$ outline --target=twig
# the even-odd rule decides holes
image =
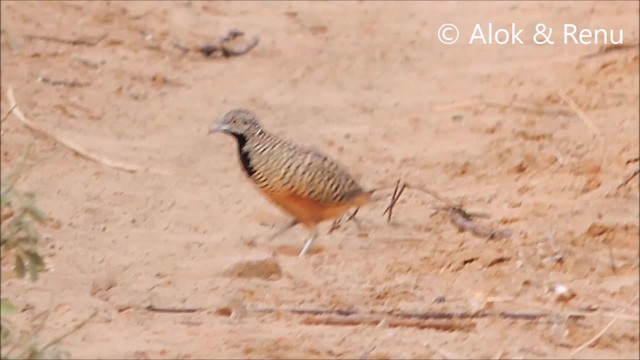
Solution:
[[[390,203],[383,213],[383,215],[387,214],[387,223],[391,223],[392,212],[394,207],[398,200],[399,200],[400,196],[407,186],[407,185],[403,183],[401,187],[399,189],[400,183],[400,179],[399,179],[396,184],[392,198]]]
[[[174,314],[181,313],[194,313],[205,310],[201,308],[161,308],[150,304],[144,309],[151,312],[162,313],[170,313]]]
[[[3,123],[14,110],[15,109],[17,105],[15,103],[4,116],[0,119],[0,123]]]
[[[117,161],[113,160],[92,152],[71,141],[56,134],[49,130],[45,130],[41,126],[34,123],[24,115],[16,103],[11,85],[10,85],[7,91],[7,97],[12,107],[14,108],[13,112],[23,124],[32,130],[55,140],[83,157],[106,166],[130,172],[148,171],[169,176],[170,172],[160,169],[148,168],[144,168],[140,166]]]
[[[640,169],[636,169],[636,171],[619,185],[618,185],[617,189],[619,189],[625,186],[634,178],[640,173]]]
[[[474,223],[472,219],[472,216],[463,209],[459,207],[450,207],[447,209],[450,221],[461,231],[469,231],[473,234],[480,237],[484,237],[491,239],[509,238],[513,233],[509,230],[494,230],[486,226]]]
[[[475,328],[475,323],[468,320],[462,321],[453,319],[437,320],[403,319],[390,319],[383,317],[373,316],[361,316],[357,315],[348,317],[330,316],[310,316],[303,320],[303,324],[314,325],[335,325],[342,326],[377,325],[383,320],[388,327],[413,327],[422,329],[426,328],[443,331],[469,331]]]
[[[391,311],[377,311],[373,310],[361,312],[351,309],[293,309],[263,308],[254,310],[254,312],[261,313],[271,313],[284,312],[299,315],[329,316],[331,315],[344,317],[372,315],[384,316],[388,318],[405,319],[432,320],[474,319],[493,317],[515,320],[527,320],[531,321],[549,317],[551,313],[545,312],[536,313],[528,312],[463,312],[437,311],[415,312]]]
[[[488,218],[489,214],[479,213],[472,213],[465,210],[459,205],[454,205],[453,202],[441,196],[434,191],[424,187],[415,187],[405,183],[398,191],[400,180],[397,181],[396,188],[392,197],[391,202],[382,215],[388,214],[387,220],[388,224],[391,220],[392,211],[400,196],[406,188],[423,192],[428,194],[446,204],[447,206],[437,207],[436,211],[444,210],[448,213],[450,221],[461,231],[471,231],[475,236],[485,237],[490,239],[509,238],[513,233],[509,230],[494,230],[490,228],[473,222],[473,218],[481,217]]]
[[[55,86],[81,87],[85,87],[90,85],[92,83],[88,82],[81,82],[74,80],[70,81],[62,80],[54,80],[47,77],[39,77],[37,80],[43,83],[49,84]]]
[[[568,358],[572,358],[577,354],[594,343],[601,337],[602,337],[607,330],[614,324],[617,319],[613,318],[604,328],[593,337],[583,344],[571,351],[567,357]]]
[[[26,35],[27,38],[33,40],[39,40],[75,45],[95,46],[108,35],[105,34],[93,39],[66,39],[49,36],[39,35]]]
[[[207,44],[200,47],[197,50],[205,56],[210,57],[214,54],[219,53],[224,57],[228,57],[244,55],[253,49],[259,42],[259,37],[255,37],[246,45],[238,49],[234,49],[229,46],[229,43],[235,39],[244,35],[242,31],[236,29],[232,29],[215,44]]]
[[[65,333],[55,338],[45,345],[41,350],[42,351],[46,350],[48,348],[57,344],[63,340],[67,337],[81,329],[83,327],[97,315],[98,311],[94,309],[94,311],[89,317],[75,325],[74,327]]]

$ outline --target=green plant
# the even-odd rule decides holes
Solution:
[[[21,278],[28,272],[33,281],[37,280],[38,274],[44,267],[44,262],[37,249],[40,233],[35,225],[44,221],[45,215],[35,204],[35,195],[31,192],[22,192],[14,186],[27,165],[26,160],[29,148],[23,162],[17,168],[2,179],[0,190],[0,245],[3,259],[10,253],[14,255],[14,270],[16,275]]]
[[[0,248],[2,261],[8,258],[14,258],[14,274],[23,279],[28,271],[31,281],[36,281],[45,264],[38,250],[38,243],[41,237],[37,225],[45,221],[45,216],[35,203],[35,197],[33,193],[20,191],[15,186],[21,175],[28,165],[27,161],[30,145],[20,164],[1,181],[0,188]],[[7,299],[0,299],[0,359],[59,359],[63,357],[64,353],[54,347],[53,341],[43,347],[36,342],[36,335],[41,331],[48,316],[48,310],[38,316],[43,319],[34,331],[17,330],[9,319],[16,311],[16,307]]]

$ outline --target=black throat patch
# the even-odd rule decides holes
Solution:
[[[232,135],[236,138],[238,147],[238,152],[241,162],[243,168],[247,175],[251,177],[256,171],[252,166],[251,163],[248,152],[244,150],[247,140],[246,136],[242,134],[232,133]]]

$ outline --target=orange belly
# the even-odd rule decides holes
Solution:
[[[264,193],[269,199],[299,221],[309,227],[313,228],[319,223],[326,220],[335,219],[343,215],[351,207],[364,205],[370,198],[370,194],[364,193],[346,202],[329,204],[321,203],[299,196],[293,194],[277,193]]]

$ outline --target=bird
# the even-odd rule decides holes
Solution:
[[[292,218],[287,224],[273,234],[272,239],[298,224],[304,224],[309,234],[298,257],[305,256],[318,236],[317,226],[324,221],[338,219],[350,209],[355,207],[356,211],[371,200],[374,190],[366,190],[357,182],[343,165],[315,148],[300,145],[265,130],[255,112],[244,108],[237,108],[229,111],[209,127],[209,134],[220,133],[232,136],[236,141],[238,155],[243,172],[263,195]]]

